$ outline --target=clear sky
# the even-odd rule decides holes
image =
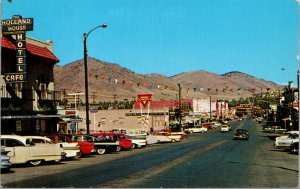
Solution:
[[[6,0],[2,0],[2,19],[11,19],[13,15],[20,15],[24,18],[34,18],[34,30],[25,35],[42,40],[52,40],[54,44],[54,53],[60,60],[59,65],[63,65],[83,58],[83,33],[87,32],[98,25],[105,23],[109,27],[96,29],[90,34],[87,40],[88,55],[100,60],[118,64],[135,72],[141,74],[157,73],[170,76],[183,72],[199,70],[204,70],[218,74],[222,74],[231,71],[239,71],[260,78],[282,84],[293,81],[296,86],[296,73],[298,68],[299,40],[299,7],[296,0],[25,0],[14,0],[10,3]],[[281,68],[285,68],[284,72]]]

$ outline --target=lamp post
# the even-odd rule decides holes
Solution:
[[[96,29],[102,27],[102,28],[106,28],[107,26],[106,24],[102,24],[102,25],[97,26],[89,31],[88,33],[84,33],[83,35],[84,51],[84,62],[85,78],[85,95],[86,111],[86,124],[87,134],[89,134],[89,109],[88,88],[88,75],[87,58],[87,52],[86,41],[90,33]]]

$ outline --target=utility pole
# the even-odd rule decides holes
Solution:
[[[93,102],[91,103],[95,104],[95,99],[96,95],[94,94],[97,92],[92,92],[91,98],[92,96]]]
[[[180,85],[181,84],[177,84],[179,88],[179,96],[178,100],[179,110],[179,124],[181,128],[181,122],[182,118],[181,111],[181,89],[182,89]]]

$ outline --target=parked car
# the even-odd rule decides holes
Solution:
[[[208,129],[204,127],[193,127],[189,128],[183,130],[187,133],[193,134],[191,133],[202,133],[207,132]]]
[[[135,149],[133,148],[138,148],[145,147],[147,143],[146,136],[148,135],[144,134],[127,134],[127,136],[132,142],[132,148]]]
[[[90,142],[94,144],[94,146],[96,153],[100,155],[111,152],[115,152],[119,150],[119,141],[107,140],[106,140],[103,138],[102,140],[99,138],[95,136],[86,134],[75,134],[73,135],[72,136],[72,141],[77,141],[77,142],[81,141],[85,141]]]
[[[171,135],[171,133],[162,131],[159,132],[155,135],[160,136],[163,136],[168,137],[171,141],[172,142],[177,142],[181,141],[181,135]],[[162,137],[159,139],[159,143],[160,141],[161,143],[163,138]]]
[[[222,124],[218,122],[214,121],[212,122],[211,122],[213,130],[214,129],[215,129],[221,126]]]
[[[18,164],[29,163],[34,166],[40,165],[43,161],[53,161],[58,162],[65,158],[65,152],[64,152],[62,147],[58,144],[51,144],[37,143],[35,144],[25,137],[17,135],[1,135],[1,146],[5,146],[5,150],[9,151],[9,153],[7,154],[10,158],[10,162],[13,164]]]
[[[265,127],[264,130],[265,132],[274,133],[276,129],[281,129],[281,127],[279,126],[268,126],[270,127]]]
[[[299,153],[299,142],[295,142],[290,145],[290,149],[292,153]]]
[[[131,149],[132,147],[132,142],[124,133],[114,132],[93,132],[92,135],[96,136],[101,139],[104,138],[106,138],[108,140],[119,141],[120,148],[118,150],[119,152],[122,148],[123,150],[127,149]]]
[[[233,137],[233,139],[241,139],[248,140],[249,138],[249,134],[248,130],[244,129],[238,129],[234,132]]]
[[[287,136],[289,137],[283,137],[276,140],[275,141],[275,146],[273,147],[278,148],[289,149],[292,143],[299,142],[299,133],[291,133]]]
[[[11,166],[12,166],[12,163],[10,162],[10,158],[7,154],[10,152],[4,149],[6,148],[2,148],[1,146],[1,172],[7,171],[7,172],[9,171]]]
[[[60,134],[54,133],[56,134],[47,134],[46,136],[57,143],[76,143],[77,146],[77,143],[80,148],[81,156],[84,155],[88,155],[94,152],[95,152],[94,145],[93,143],[81,141],[71,141],[72,135],[66,134]]]
[[[165,128],[166,129],[162,129],[161,132],[164,132],[169,134],[167,135],[173,136],[178,135],[176,136],[180,136],[180,140],[183,140],[185,137],[185,133],[180,130],[175,129]]]
[[[80,147],[77,142],[70,142],[66,141],[65,142],[66,138],[65,136],[61,136],[61,137],[57,139],[59,140],[55,140],[55,137],[53,137],[47,138],[49,137],[35,136],[26,136],[26,138],[30,139],[31,142],[36,143],[53,143],[60,144],[63,148],[63,149],[66,154],[66,158],[70,159],[75,158],[79,158],[81,155]]]
[[[221,128],[221,132],[227,132],[232,128],[228,126],[230,125],[222,125]]]

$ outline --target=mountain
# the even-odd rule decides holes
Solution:
[[[132,71],[117,64],[101,61],[94,58],[88,58],[88,74],[90,102],[109,101],[117,100],[122,101],[125,99],[132,100],[137,94],[148,93],[153,93],[153,100],[173,100],[178,98],[179,90],[178,83],[182,87],[181,94],[182,98],[204,98],[211,96],[214,98],[224,99],[241,98],[249,96],[259,92],[274,91],[282,86],[280,85],[239,72],[230,72],[220,75],[202,70],[180,73],[176,75],[169,77],[159,74],[139,74]],[[84,92],[85,88],[84,83],[84,64],[83,59],[64,65],[64,66],[54,66],[54,75],[55,89],[65,91],[67,93]]]

